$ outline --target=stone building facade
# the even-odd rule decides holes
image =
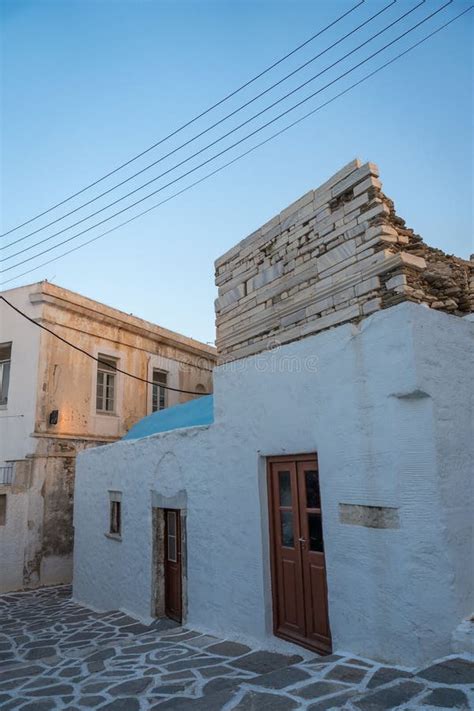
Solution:
[[[376,311],[406,301],[427,305],[431,308],[458,315],[466,314],[474,310],[474,264],[430,247],[396,214],[393,201],[383,193],[377,166],[370,162],[363,165],[356,158],[316,190],[310,191],[235,246],[216,261],[216,283],[219,289],[216,304],[217,344],[220,363],[258,353],[270,343],[287,343],[349,321],[356,321]]]
[[[214,348],[47,282],[42,282],[4,292],[5,298],[35,320],[99,359],[99,364],[26,320],[0,300],[0,353],[2,386],[0,410],[0,591],[71,581],[73,538],[72,514],[76,454],[84,449],[117,441],[138,420],[154,410],[189,400],[193,395],[177,392],[181,390],[199,393],[212,391],[212,372],[215,361]],[[134,374],[157,385],[148,385],[118,372],[117,368]]]
[[[376,166],[353,161],[317,190],[306,195],[216,261],[218,366],[214,370],[213,417],[190,419],[192,403],[181,405],[182,418],[165,427],[161,412],[134,427],[125,440],[79,455],[75,505],[74,597],[98,610],[122,609],[146,620],[167,612],[196,630],[271,647],[288,640],[322,653],[343,651],[392,663],[412,666],[451,653],[454,633],[474,609],[472,489],[473,417],[471,371],[473,363],[472,264],[428,247],[395,215],[392,202],[382,194]],[[121,530],[111,538],[110,498],[121,507]]]

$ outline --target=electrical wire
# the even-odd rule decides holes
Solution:
[[[69,230],[92,218],[135,194],[203,153],[238,131],[242,128],[315,80],[396,24],[423,5],[427,0],[421,0],[419,3],[395,20],[334,62],[283,96],[210,143],[153,178],[122,196],[86,216],[46,237],[26,247],[0,259],[0,264],[51,240]],[[43,229],[43,227],[3,247],[3,249],[13,246]],[[454,1],[449,0],[441,9]],[[119,212],[106,219],[112,219]],[[132,207],[138,203],[134,203],[127,208]],[[52,224],[62,219],[58,218]],[[157,194],[155,190],[151,195]],[[389,5],[383,9],[388,9]],[[168,187],[169,183],[164,187]]]
[[[466,13],[472,10],[474,6],[470,6],[463,11],[403,51],[325,102],[267,138],[201,178],[163,200],[121,223],[83,243],[66,251],[61,254],[19,274],[3,282],[3,284],[10,283],[41,268],[57,261],[115,231],[154,210],[212,177],[287,131],[297,125],[366,81],[413,50],[450,25]]]
[[[454,0],[449,0],[445,4],[375,52],[370,55],[353,67],[347,70],[333,80],[310,95],[242,138],[198,165],[164,185],[110,216],[64,240],[57,244],[50,247],[8,267],[0,270],[0,274],[16,268],[71,241],[132,208],[146,200],[216,159],[241,143],[247,140],[308,101],[373,58],[430,19],[451,4]],[[29,250],[53,237],[47,238],[30,247]]]
[[[32,318],[25,313],[0,294],[0,299],[8,305],[12,309],[32,324],[47,332],[65,344],[80,352],[100,364],[110,366],[110,362],[104,361],[78,346],[72,343],[55,332]],[[170,391],[200,396],[212,394],[176,388],[159,383],[159,387]],[[115,367],[113,372],[117,372],[149,385],[156,385],[158,384],[119,368]]]
[[[175,154],[232,117],[259,99],[315,61],[383,13],[395,4],[398,0],[392,0],[387,5],[329,46],[308,60],[291,72],[240,106],[183,143],[133,174],[77,207],[6,245],[0,246],[0,250],[5,250],[19,243],[61,221],[121,187],[171,156]],[[156,177],[123,196],[118,200],[104,207],[100,210],[86,217],[84,221],[135,193],[198,155],[238,130],[264,112],[260,112],[220,138],[162,174]],[[335,65],[331,66],[280,99],[276,103],[280,102],[297,91]],[[46,241],[81,223],[78,221],[42,241]],[[10,255],[0,261],[5,261],[29,249],[29,247]],[[424,4],[427,0],[422,0],[414,9]],[[348,54],[351,54],[364,45],[360,46]],[[271,109],[276,104],[272,105],[264,111]],[[347,55],[340,60],[336,64],[348,56]],[[378,35],[374,35],[369,41]]]
[[[354,11],[363,4],[366,0],[361,0],[357,4],[341,15],[322,29],[310,37],[271,65],[206,109],[202,112],[144,150],[88,185],[39,214],[1,234],[0,237],[4,237],[50,212],[88,190],[151,151],[179,133],[221,105],[256,81],[313,41]]]

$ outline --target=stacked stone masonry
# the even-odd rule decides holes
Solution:
[[[215,263],[218,298],[216,302],[217,349],[221,363],[252,355],[278,344],[290,342],[349,321],[357,321],[374,312],[406,300],[424,304],[429,307],[458,315],[474,312],[474,264],[430,247],[396,215],[393,202],[383,193],[377,166],[371,162],[363,164],[356,158],[317,189],[309,192],[219,258]]]

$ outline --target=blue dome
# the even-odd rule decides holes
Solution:
[[[122,439],[127,440],[133,440],[143,438],[157,433],[169,431],[177,429],[212,424],[214,420],[213,403],[213,395],[208,395],[197,398],[186,403],[170,407],[153,413],[137,422],[127,433]]]

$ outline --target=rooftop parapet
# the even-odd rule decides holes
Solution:
[[[307,193],[215,261],[218,298],[215,302],[218,358],[221,363],[245,357],[267,349],[276,342],[281,344],[297,340],[348,321],[357,321],[378,310],[406,301],[426,304],[431,308],[462,316],[474,310],[474,264],[430,247],[396,214],[393,201],[383,193],[377,165],[370,162],[363,164],[356,158],[317,189]]]

